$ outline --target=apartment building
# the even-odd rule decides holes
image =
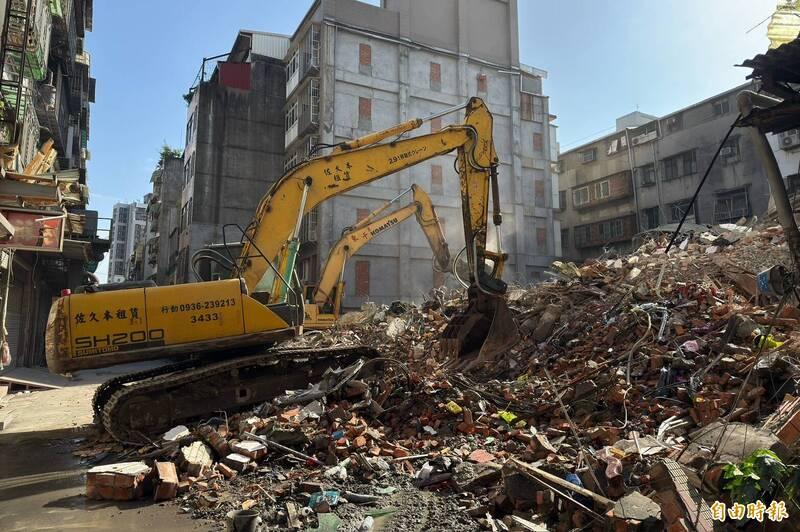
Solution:
[[[605,250],[629,251],[632,237],[642,231],[679,221],[688,209],[687,221],[699,224],[733,223],[741,218],[761,214],[767,209],[770,193],[765,174],[746,130],[735,130],[721,149],[720,155],[694,205],[689,207],[690,200],[720,143],[737,116],[736,96],[741,90],[753,89],[753,84],[747,83],[659,118],[637,112],[618,119],[615,132],[559,154],[559,187],[562,208],[558,215],[561,222],[561,240],[565,258],[580,260],[598,256]],[[798,157],[786,151],[781,166],[797,169]],[[783,140],[785,148],[793,148],[797,145]],[[790,131],[784,137],[793,139]],[[773,142],[780,143],[782,138],[776,138]]]
[[[557,158],[555,126],[542,85],[547,73],[519,62],[517,6],[516,0],[477,0],[470,2],[428,2],[421,0],[384,0],[379,7],[351,0],[317,0],[292,35],[287,53],[284,116],[285,169],[289,169],[310,155],[318,144],[330,145],[418,117],[424,117],[466,101],[471,95],[483,97],[494,115],[494,139],[501,164],[499,170],[501,197],[503,250],[511,256],[504,276],[511,281],[535,281],[560,252],[560,231],[552,210],[558,206],[558,185],[551,167]],[[458,177],[453,168],[454,156],[442,156],[325,202],[307,216],[302,227],[299,272],[305,282],[314,282],[331,245],[340,237],[341,230],[415,183],[429,191],[453,251],[464,246]],[[418,300],[432,287],[448,281],[433,270],[430,250],[421,231],[413,224],[404,224],[361,249],[346,270],[345,307],[356,307],[365,301]],[[411,134],[427,133],[463,120],[463,110],[425,123],[420,131]]]
[[[114,204],[111,227],[111,244],[109,256],[108,279],[109,283],[123,282],[136,277],[132,265],[131,259],[139,243],[143,243],[144,239],[147,220],[147,204],[150,194],[145,197],[145,202],[121,203]]]
[[[190,267],[191,256],[198,250],[212,244],[223,242],[223,227],[232,223],[244,229],[251,220],[260,199],[283,173],[284,143],[282,111],[285,99],[285,72],[283,61],[289,42],[289,37],[270,33],[242,30],[238,34],[229,54],[211,66],[211,75],[206,79],[205,73],[208,66],[204,61],[198,81],[187,97],[188,102],[182,185],[180,196],[180,221],[177,234],[178,254],[174,275],[168,275],[174,282],[181,283],[196,281]],[[232,227],[226,233],[228,240],[239,240],[242,234]]]
[[[9,295],[7,304],[0,306],[0,343],[8,342],[15,366],[44,365],[44,332],[51,301],[65,288],[73,289],[85,282],[89,273],[94,272],[108,247],[108,229],[94,211],[86,210],[89,199],[86,169],[91,104],[94,100],[95,81],[90,75],[90,56],[82,43],[86,33],[92,29],[92,0],[0,0],[0,100],[0,162],[4,170],[0,185],[0,266],[1,290]]]
[[[137,272],[137,279],[152,280],[159,286],[175,283],[178,253],[178,233],[180,226],[180,203],[183,184],[183,157],[164,149],[158,164],[151,176],[152,192],[147,203],[147,228],[143,245],[140,268]]]

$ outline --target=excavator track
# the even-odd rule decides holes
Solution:
[[[257,354],[219,361],[189,361],[115,378],[105,384],[96,392],[93,405],[97,417],[106,431],[119,441],[140,444],[150,441],[150,436],[163,432],[178,424],[223,412],[230,412],[251,405],[266,402],[290,389],[304,388],[317,381],[327,368],[348,365],[360,358],[375,358],[379,353],[372,348],[359,346],[315,349],[274,349]]]

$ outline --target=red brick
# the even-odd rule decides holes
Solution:
[[[477,91],[480,92],[487,92],[487,75],[485,74],[478,74],[477,79]]]
[[[434,62],[430,62],[430,80],[431,84],[441,83],[441,64]]]
[[[359,43],[359,64],[362,65],[369,66],[372,64],[371,59],[371,46],[364,43]]]
[[[358,105],[359,113],[359,120],[371,120],[371,113],[372,105],[371,107],[372,100],[369,98],[359,97],[359,107]]]
[[[172,462],[155,462],[155,468],[156,482],[154,492],[154,501],[168,500],[173,498],[177,495],[178,487],[178,481],[177,472],[175,466]]]

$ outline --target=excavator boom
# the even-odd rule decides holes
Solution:
[[[440,271],[451,271],[451,258],[448,245],[431,200],[427,193],[416,185],[412,185],[409,189],[343,231],[342,237],[331,247],[318,282],[310,302],[305,305],[305,318],[304,327],[311,329],[321,329],[330,327],[334,324],[340,313],[344,287],[343,276],[347,260],[354,255],[365,245],[382,233],[415,216],[434,253],[435,267]],[[410,191],[414,197],[410,204],[390,211],[390,207]]]

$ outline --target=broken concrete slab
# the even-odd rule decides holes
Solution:
[[[213,460],[212,452],[209,446],[200,441],[195,441],[189,445],[181,448],[178,459],[182,470],[193,476],[199,476],[204,467],[211,467]]]

